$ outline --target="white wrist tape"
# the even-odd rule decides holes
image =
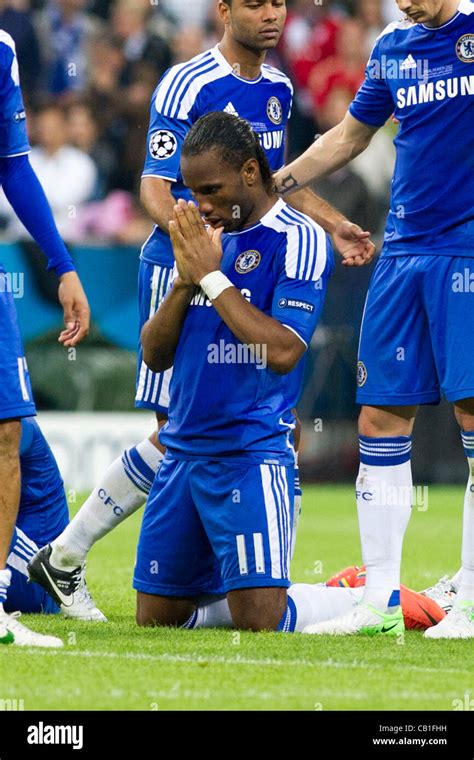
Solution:
[[[228,288],[233,286],[233,284],[222,272],[217,270],[210,273],[203,277],[199,284],[209,300],[212,301],[219,297],[222,292]]]

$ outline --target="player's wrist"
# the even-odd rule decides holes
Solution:
[[[199,284],[209,300],[212,301],[216,300],[224,290],[234,286],[228,277],[220,270],[216,270],[208,273],[199,280]]]

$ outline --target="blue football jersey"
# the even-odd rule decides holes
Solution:
[[[376,43],[367,68],[365,81],[350,107],[350,113],[361,122],[380,128],[393,113],[400,125],[395,141],[397,157],[392,186],[392,197],[383,250],[383,256],[433,254],[474,256],[474,1],[463,0],[455,16],[440,28],[432,28],[407,21],[395,22],[387,27]]]
[[[229,65],[217,46],[185,63],[174,66],[163,76],[152,98],[147,153],[143,175],[162,178],[173,182],[172,192],[175,198],[191,199],[192,195],[183,183],[180,167],[181,149],[186,135],[194,123],[206,114],[215,111],[223,111],[245,118],[259,135],[272,169],[276,171],[284,165],[286,125],[291,113],[293,88],[287,76],[274,67],[264,64],[257,79],[249,81],[239,76],[238,70]],[[142,248],[141,258],[149,262],[172,267],[174,259],[169,237],[156,225],[153,232]]]
[[[200,290],[191,303],[184,322],[176,352],[170,390],[170,408],[169,421],[160,434],[160,439],[172,457],[183,459],[226,459],[294,465],[294,453],[290,438],[294,422],[291,410],[299,399],[303,380],[304,359],[288,375],[279,375],[266,366],[264,348],[256,346],[253,354],[233,334]],[[294,332],[305,345],[309,344],[321,313],[329,277],[334,266],[331,244],[323,229],[306,216],[294,211],[280,199],[256,226],[223,235],[222,270],[250,303]]]
[[[25,154],[29,152],[30,148],[27,135],[25,111],[20,86],[19,71],[14,42],[11,36],[3,30],[0,31],[0,157],[7,157]]]

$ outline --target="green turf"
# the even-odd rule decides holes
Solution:
[[[66,642],[65,650],[53,651],[2,647],[0,651],[0,699],[23,699],[24,709],[133,709],[138,710],[199,709],[278,710],[453,709],[453,700],[462,700],[473,685],[472,641],[426,641],[418,632],[407,632],[403,641],[396,638],[374,638],[356,637],[339,639],[279,634],[247,634],[228,631],[139,630],[134,623],[134,594],[130,585],[139,518],[138,514],[92,550],[88,572],[90,589],[111,622],[105,625],[71,622],[58,617],[27,616],[24,621],[40,631],[62,636]],[[351,487],[307,487],[293,572],[294,581],[317,582],[336,571],[359,560],[357,524]],[[422,512],[415,508],[405,547],[404,582],[415,587],[422,588],[446,572],[454,572],[458,565],[461,525],[462,489],[430,487],[428,509]]]

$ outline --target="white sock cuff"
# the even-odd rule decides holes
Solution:
[[[8,568],[4,568],[6,569],[0,570],[0,586],[6,587],[7,589],[10,585],[11,579],[11,572]]]
[[[160,466],[165,455],[147,438],[142,441],[135,447],[137,451],[146,464],[156,473]]]

